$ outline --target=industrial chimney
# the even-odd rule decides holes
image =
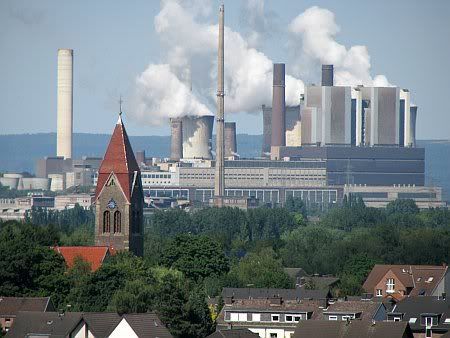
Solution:
[[[334,70],[333,65],[322,65],[322,86],[333,86]]]
[[[410,137],[409,144],[407,144],[411,147],[416,147],[416,127],[417,111],[418,107],[415,105],[411,105],[410,108],[410,120]]]
[[[271,146],[285,146],[285,64],[279,63],[273,64],[273,89],[272,112],[272,131]]]
[[[57,155],[66,158],[64,159],[72,158],[72,143],[73,121],[73,49],[58,49],[57,82]]]
[[[141,151],[136,151],[135,155],[136,161],[140,167],[143,164],[145,164],[145,150],[139,150]]]
[[[225,157],[229,157],[234,156],[237,154],[237,150],[236,131],[236,123],[234,122],[225,122],[224,133],[225,131],[224,139],[225,137]]]
[[[171,131],[171,151],[170,156],[171,160],[178,161],[182,158],[183,158],[183,140],[182,123],[182,119],[180,118],[172,118],[170,119]]]

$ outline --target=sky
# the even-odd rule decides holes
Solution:
[[[0,0],[0,134],[56,132],[56,81],[58,48],[74,49],[74,132],[111,133],[117,119],[119,96],[123,97],[124,120],[130,135],[169,135],[167,118],[194,112],[198,114],[211,114],[215,111],[217,27],[218,0],[153,1],[99,0]],[[225,75],[226,87],[225,108],[226,120],[237,121],[237,133],[262,134],[261,103],[271,104],[271,67],[273,62],[286,62],[287,77],[286,98],[294,103],[304,85],[320,82],[320,63],[335,63],[338,84],[394,85],[410,89],[413,103],[418,105],[417,139],[450,139],[450,106],[446,103],[450,90],[450,0],[421,1],[417,0],[345,0],[340,1],[278,0],[225,0]]]

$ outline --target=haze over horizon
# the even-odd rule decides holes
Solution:
[[[119,95],[123,94],[126,125],[130,135],[169,135],[166,117],[181,115],[194,110],[199,114],[215,113],[215,62],[217,11],[219,2],[208,0],[146,2],[139,1],[130,6],[124,1],[109,2],[105,1],[7,1],[0,2],[0,68],[5,80],[0,84],[1,116],[0,134],[50,132],[56,131],[56,60],[58,48],[74,48],[74,132],[111,133],[117,117]],[[225,63],[227,94],[225,101],[226,120],[237,121],[237,133],[262,134],[262,119],[259,107],[262,103],[271,104],[271,62],[285,62],[288,71],[286,101],[294,103],[304,84],[319,83],[320,63],[333,63],[336,68],[336,83],[343,84],[395,85],[411,90],[413,103],[418,104],[417,139],[450,139],[448,107],[442,102],[450,90],[450,46],[445,43],[450,35],[450,2],[442,0],[426,3],[418,1],[349,1],[344,4],[331,1],[304,1],[296,3],[250,0],[243,2],[226,2]]]

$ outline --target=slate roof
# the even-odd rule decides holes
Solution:
[[[124,318],[133,329],[139,337],[152,338],[172,338],[172,336],[168,330],[164,325],[159,319],[155,313],[142,313],[140,314],[127,314],[123,315]]]
[[[76,258],[79,257],[91,265],[91,270],[95,271],[100,268],[104,260],[107,256],[116,253],[113,249],[106,246],[64,246],[62,247],[58,246],[53,248],[54,250],[62,255],[68,267],[71,268],[73,267]]]
[[[209,338],[259,338],[259,335],[247,329],[222,329],[224,330],[219,330],[208,336],[206,337]]]
[[[346,301],[337,301],[334,303],[329,305],[328,308],[323,311],[323,319],[327,319],[326,317],[330,314],[360,314],[359,319],[357,316],[357,319],[365,320],[369,321],[373,319],[379,308],[384,305],[380,302],[368,301],[364,300],[354,301],[348,300]]]
[[[50,311],[54,311],[54,307],[49,297],[0,297],[0,317],[14,317],[20,311],[34,311],[41,312]]]
[[[47,335],[53,338],[60,338],[67,337],[72,330],[79,324],[82,319],[82,313],[76,312],[68,312],[61,316],[56,312],[18,312],[17,316],[12,327],[7,333],[6,337],[11,338],[21,338],[25,337],[29,334],[34,334]]]
[[[326,299],[328,296],[328,292],[323,290],[307,290],[304,288],[287,289],[267,288],[223,288],[222,295],[223,299],[232,297],[234,299],[267,299],[276,297],[280,297],[284,300],[311,299]]]
[[[122,319],[121,316],[116,313],[84,313],[83,317],[87,324],[89,328],[92,332],[96,338],[108,337],[109,335],[119,323]]]
[[[311,337],[320,338],[342,338],[340,337],[353,338],[367,337],[374,338],[395,338],[414,337],[407,322],[384,322],[360,321],[358,320],[349,322],[343,321],[314,321],[308,320],[306,321],[300,321],[292,337],[295,338]]]
[[[126,197],[128,202],[130,201],[132,193],[134,173],[139,173],[140,170],[136,160],[123,122],[120,115],[112,135],[105,155],[98,172],[99,173],[95,195],[95,199],[97,199],[104,185],[113,171],[115,174]]]
[[[432,293],[447,271],[448,267],[444,266],[416,265],[381,265],[377,264],[372,269],[363,286],[365,291],[372,293],[375,287],[387,272],[390,270],[394,273],[403,285],[408,288],[413,288],[410,294],[411,296],[424,295],[431,295]]]
[[[393,308],[392,313],[404,313],[403,320],[409,322],[412,330],[415,331],[424,331],[424,327],[420,325],[421,314],[439,314],[439,322],[437,326],[432,328],[441,328],[446,330],[450,329],[450,323],[446,324],[444,323],[447,318],[450,318],[450,300],[431,296],[420,296],[418,297],[408,297],[397,303],[395,307]],[[417,318],[415,322],[410,322],[410,318]]]

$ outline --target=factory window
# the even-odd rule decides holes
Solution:
[[[109,233],[110,231],[110,211],[106,210],[108,211],[104,211],[103,216],[103,233]]]
[[[115,211],[114,214],[114,233],[121,233],[121,215],[120,211]]]

